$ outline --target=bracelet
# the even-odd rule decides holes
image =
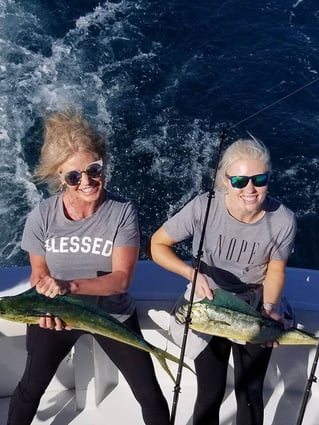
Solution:
[[[277,312],[277,305],[273,303],[269,302],[264,302],[263,305],[264,310],[268,313],[270,313],[272,311]]]
[[[64,289],[60,289],[58,295],[64,296],[65,295],[71,294],[71,286],[70,282],[72,281],[64,281],[67,282],[67,285]]]

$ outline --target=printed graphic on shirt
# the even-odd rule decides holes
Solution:
[[[220,259],[224,259],[228,261],[239,263],[253,264],[260,246],[260,243],[255,241],[249,241],[242,239],[233,238],[228,238],[222,235],[218,235],[217,243],[214,255]]]
[[[48,252],[65,254],[70,253],[79,253],[92,254],[99,255],[107,257],[111,256],[112,252],[113,242],[110,240],[104,240],[103,238],[86,236],[81,237],[75,236],[69,237],[54,237],[50,238],[45,241],[45,248]]]

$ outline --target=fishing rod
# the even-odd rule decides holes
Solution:
[[[227,135],[226,130],[223,130],[220,139],[217,161],[213,176],[211,187],[208,193],[208,198],[202,231],[195,263],[193,276],[192,280],[190,296],[187,313],[185,318],[183,338],[181,348],[179,362],[174,390],[174,394],[170,420],[170,425],[174,425],[175,421],[177,405],[181,389],[180,385],[182,376],[183,365],[189,328],[191,321],[191,314],[194,297],[197,278],[203,253],[203,245],[209,213],[212,199],[215,197],[215,183],[217,171],[220,160],[223,145]]]
[[[300,425],[302,424],[306,408],[310,394],[312,384],[317,382],[317,378],[315,375],[316,370],[319,357],[319,345],[318,343],[312,366],[311,372],[308,379],[300,409],[296,425]]]
[[[230,130],[235,128],[241,124],[255,117],[261,113],[269,109],[275,105],[280,103],[284,100],[287,99],[292,96],[310,86],[315,83],[319,81],[319,77],[318,77],[313,80],[307,83],[282,97],[260,109],[254,113],[237,122],[227,129],[227,131],[231,131]]]

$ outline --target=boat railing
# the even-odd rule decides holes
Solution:
[[[143,333],[146,339],[178,356],[179,350],[168,337],[167,330],[169,313],[176,299],[184,291],[187,281],[157,266],[149,261],[139,261],[137,267],[131,291],[136,301]],[[48,390],[57,391],[67,388],[74,388],[78,408],[82,409],[89,405],[97,405],[118,385],[119,379],[118,371],[91,336],[86,335],[78,341],[73,352],[64,360]],[[274,350],[265,381],[265,394],[277,391],[280,387],[283,392],[295,392],[301,395],[304,390],[316,347],[299,347],[280,347]],[[319,271],[313,270],[288,268],[285,293],[295,310],[298,322],[308,330],[318,334],[319,326]],[[0,397],[10,396],[22,373],[26,357],[25,346],[25,325],[0,319],[1,360],[0,365]],[[30,267],[16,267],[0,269],[1,285],[0,296],[19,293],[29,287],[28,279],[30,272]],[[186,371],[182,383],[195,387],[195,377]],[[158,371],[161,383],[173,385],[159,367]],[[233,384],[232,372],[232,363],[230,363],[228,381],[230,391]],[[314,387],[313,392],[319,397],[319,389]],[[187,363],[193,364],[186,358]]]

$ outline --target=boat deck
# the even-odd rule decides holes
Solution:
[[[91,337],[83,336],[72,353],[62,364],[42,400],[32,425],[83,425],[121,424],[143,425],[139,407],[125,381]],[[300,407],[315,354],[316,347],[282,346],[274,350],[266,377],[264,394],[265,406],[265,418],[264,425],[296,425]],[[142,328],[145,339],[179,357],[179,348],[169,340],[166,331],[169,310],[177,295],[185,284],[171,275],[163,274],[148,263],[139,266],[132,290],[137,301]],[[1,347],[0,370],[0,425],[5,425],[10,396],[23,370],[25,357],[24,344],[24,325],[0,320],[0,343]],[[318,272],[311,273],[292,270],[292,275],[297,278],[300,291],[294,285],[288,289],[296,311],[298,322],[302,323],[306,329],[318,335],[319,325],[319,296],[315,296],[313,282],[318,283]],[[184,368],[181,383],[181,391],[178,398],[175,425],[191,425],[193,407],[196,394],[196,377],[189,371]],[[230,361],[227,391],[222,408],[220,425],[235,425],[236,405],[232,383],[232,365]],[[307,425],[319,425],[319,393],[318,384],[314,381],[302,424]],[[170,406],[172,406],[175,385],[154,358],[157,376]],[[309,286],[308,301],[302,296],[303,284]],[[160,281],[163,285],[156,294],[153,285]],[[176,377],[177,366],[169,362],[172,372]],[[193,362],[185,358],[191,367]],[[22,270],[23,275],[29,270]],[[20,287],[14,286],[15,291]],[[21,276],[15,278],[21,280]],[[174,288],[173,294],[170,288]]]
[[[101,425],[110,424],[125,425],[129,423],[133,425],[144,425],[139,407],[123,377],[119,374],[118,385],[96,406],[97,401],[94,385],[94,377],[88,378],[87,387],[79,397],[74,388],[68,389],[63,388],[64,383],[58,383],[59,376],[42,399],[37,415],[31,425],[64,425],[68,424],[77,425]],[[302,347],[280,347],[274,352],[269,369],[264,393],[265,407],[265,418],[264,425],[292,425],[296,423],[305,386],[309,375],[304,365],[309,357],[308,365],[311,365],[315,350]],[[193,404],[196,396],[196,381],[189,371],[183,370],[181,389],[178,400],[175,423],[177,425],[191,425]],[[222,408],[220,425],[235,425],[236,404],[230,378]],[[306,409],[303,424],[308,425],[318,425],[319,413],[319,398],[318,383],[313,383],[313,390]],[[174,385],[160,368],[154,359],[160,383],[170,406],[172,406],[174,391]],[[10,397],[1,397],[0,402],[0,425],[6,425],[6,416]],[[158,338],[152,338],[153,331],[143,331],[146,340],[159,342]],[[86,408],[78,410],[78,397]],[[173,352],[171,344],[169,344],[169,351]],[[171,366],[172,371],[176,371],[175,366]],[[230,376],[232,368],[230,364]],[[273,390],[274,382],[277,382]]]
[[[57,393],[48,392],[42,400],[36,417],[31,425],[103,425],[108,424],[125,425],[129,424],[140,425],[144,424],[138,407],[130,392],[129,388],[124,384],[119,386],[108,398],[101,402],[98,407],[87,407],[83,410],[77,410],[73,391],[67,390]],[[272,400],[270,393],[266,390],[265,395],[266,404],[264,425],[295,425],[298,412],[298,406],[300,402],[300,393],[292,394],[288,397],[283,397],[277,409],[277,400]],[[175,425],[193,425],[191,419],[194,396],[194,387],[184,386],[180,395],[175,421]],[[220,425],[235,425],[234,398],[233,393],[227,393],[222,409]],[[319,397],[311,399],[305,413],[303,424],[308,425],[318,425],[318,409]],[[7,408],[9,403],[9,398],[0,398],[0,424],[5,425]],[[170,403],[172,390],[168,387],[163,388]],[[277,392],[274,396],[278,396]]]

